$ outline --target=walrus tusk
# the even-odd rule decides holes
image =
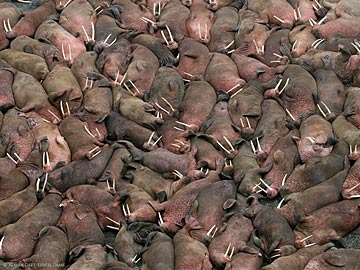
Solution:
[[[282,23],[286,23],[285,22],[284,20],[280,18],[275,15],[273,17]]]
[[[120,226],[120,224],[121,223],[117,222],[109,217],[105,216],[107,217],[104,217],[115,224]]]
[[[164,101],[170,108],[174,113],[175,110],[169,101],[163,97],[161,97]]]

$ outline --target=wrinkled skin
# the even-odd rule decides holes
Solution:
[[[27,122],[26,119],[20,116],[18,111],[14,108],[9,110],[4,114],[3,121],[0,133],[4,147],[6,147],[6,151],[14,157],[14,153],[18,154],[22,160],[26,160],[33,149],[35,144],[35,140],[34,135]],[[18,161],[18,158],[14,159]]]
[[[356,269],[358,266],[358,257],[360,253],[358,249],[340,249],[338,250],[331,250],[317,256],[310,260],[305,267],[304,270],[335,270],[341,268]]]
[[[282,102],[282,106],[290,112],[294,119],[288,116],[290,122],[294,123],[296,125],[300,125],[301,122],[311,115],[315,113],[315,106],[313,98],[313,94],[317,94],[317,85],[315,80],[309,72],[297,65],[288,65],[284,72],[283,76],[283,80],[279,88],[282,89],[285,84],[287,79],[289,79],[289,83],[280,97]]]
[[[129,140],[137,147],[143,149],[152,150],[157,148],[157,145],[152,145],[154,144],[147,143],[149,139],[152,135],[152,130],[144,127],[132,121],[127,119],[119,114],[115,112],[111,112],[105,120],[106,127],[108,132],[108,139],[113,141],[120,140]],[[151,139],[157,141],[158,137],[155,133]],[[153,141],[150,142],[154,143]]]
[[[235,47],[234,46],[226,48],[234,39],[234,35],[238,28],[238,22],[237,9],[233,7],[227,6],[223,7],[215,12],[215,20],[210,32],[211,39],[208,45],[211,52],[225,53]]]
[[[273,211],[270,207],[266,206],[260,204],[255,197],[249,197],[248,202],[250,206],[244,210],[244,216],[252,219],[255,230],[252,236],[256,245],[262,249],[266,256],[270,257],[275,254],[279,254],[283,256],[291,255],[292,253],[296,252],[295,243],[295,237],[293,232],[291,228],[285,219],[279,214]],[[277,251],[274,249],[280,249]]]
[[[352,166],[350,169],[348,174],[343,184],[341,194],[344,199],[351,199],[352,197],[353,196],[360,195],[360,186],[355,186],[358,184],[358,180],[360,175],[360,163],[359,158]]]
[[[205,270],[209,270],[213,269],[210,261],[209,260],[209,252],[204,244],[194,239],[189,235],[189,231],[192,230],[201,228],[200,224],[190,216],[186,216],[185,221],[185,227],[176,233],[173,239],[174,246],[175,250],[175,270],[195,270],[200,269]]]
[[[305,119],[302,123],[299,129],[301,137],[293,137],[297,145],[300,158],[303,163],[312,158],[319,158],[324,157],[330,154],[336,141],[331,124],[321,116],[317,115],[312,115]]]
[[[238,152],[237,156],[233,160],[233,169],[234,167],[233,177],[235,181],[241,181],[238,190],[242,195],[247,196],[258,191],[258,188],[255,187],[259,182],[261,175],[267,172],[271,169],[271,164],[261,169],[257,162],[257,157],[252,151],[249,144],[244,140],[239,142],[240,146],[238,146]]]
[[[284,201],[286,204],[281,208],[276,210],[285,217],[289,224],[293,227],[305,216],[320,208],[332,203],[339,201],[341,197],[341,189],[349,169],[349,164],[343,170],[339,172],[335,175],[327,180],[305,190],[305,191],[297,193],[293,193],[285,197]]]
[[[162,201],[169,198],[178,191],[187,183],[188,179],[184,177],[176,181],[172,181],[169,179],[165,179],[158,173],[140,164],[135,162],[128,163],[126,177],[131,177],[131,183],[143,189],[149,194],[151,195],[154,200],[158,199]]]
[[[64,138],[60,133],[58,126],[50,122],[47,122],[42,119],[40,115],[32,111],[25,114],[28,123],[33,132],[36,142],[39,144],[44,137],[48,140],[49,144],[47,151],[50,159],[49,164],[44,165],[43,169],[48,172],[53,170],[56,166],[69,164],[71,160],[71,154],[70,149],[67,143]]]
[[[88,43],[92,41],[87,40],[86,36],[82,27],[84,27],[90,39],[92,34],[91,23],[96,24],[96,13],[89,2],[85,0],[72,0],[68,6],[62,10],[60,17],[59,24],[70,33],[75,36],[83,43]]]
[[[360,88],[355,87],[351,87],[346,90],[346,98],[344,106],[344,113],[343,113],[347,120],[358,128],[360,128],[360,104],[359,100],[360,94]]]
[[[344,168],[344,160],[348,153],[348,147],[346,143],[340,140],[335,146],[332,152],[328,156],[321,158],[313,158],[309,159],[306,163],[297,165],[292,172],[288,177],[285,184],[281,189],[281,194],[284,195],[294,192],[300,192],[305,190],[310,187],[315,185],[331,177]]]
[[[93,210],[96,215],[98,219],[99,224],[102,229],[106,229],[108,225],[112,225],[114,224],[105,217],[108,217],[118,222],[121,218],[121,211],[119,199],[118,195],[114,196],[107,191],[92,185],[79,185],[70,188],[66,191],[65,195],[67,199],[77,201],[81,204],[87,205]]]
[[[296,247],[300,248],[311,243],[316,243],[320,245],[328,242],[332,240],[337,240],[350,232],[359,226],[360,222],[360,211],[359,207],[360,199],[354,199],[352,200],[343,200],[339,202],[333,203],[319,209],[304,217],[298,225],[296,226],[294,231],[296,239],[295,243]],[[303,241],[300,240],[312,234],[313,236]]]
[[[160,232],[152,232],[147,236],[147,241],[142,254],[142,269],[153,270],[173,270],[175,266],[175,262],[174,245],[172,239],[164,233]]]
[[[168,233],[173,235],[180,229],[181,223],[183,219],[187,214],[196,198],[201,191],[207,186],[212,183],[220,180],[219,175],[223,167],[223,163],[220,164],[221,160],[217,160],[217,171],[210,171],[208,175],[204,178],[196,181],[191,182],[182,188],[177,192],[168,200],[160,204],[160,203],[153,201],[149,202],[156,212],[161,212],[163,222],[160,226]]]
[[[239,75],[237,67],[231,59],[231,58],[224,54],[218,53],[213,53],[211,60],[206,69],[205,77],[208,82],[212,85],[217,92],[221,91],[225,91],[227,93],[234,94],[238,90],[243,87],[246,83],[243,79],[239,77]]]
[[[6,61],[2,60],[0,60],[0,97],[0,111],[5,112],[9,109],[15,106],[15,102],[12,89],[12,86],[16,70],[9,65]]]
[[[210,61],[210,53],[208,47],[196,40],[188,37],[184,37],[180,44],[179,49],[179,63],[175,69],[182,77],[191,81],[194,80],[200,80],[204,78],[207,65]]]
[[[11,66],[19,71],[27,73],[32,76],[39,81],[43,80],[49,75],[49,70],[43,57],[35,55],[26,53],[21,51],[17,51],[12,49],[6,49],[1,51],[0,52],[0,59],[4,60],[11,65]]]
[[[189,233],[192,237],[208,246],[212,238],[207,235],[208,231],[215,225],[215,229],[221,226],[225,222],[226,222],[229,216],[233,214],[234,207],[237,188],[236,183],[232,180],[223,180],[211,184],[204,188],[198,195],[191,208],[190,212],[191,216],[195,218],[202,228],[189,231]],[[211,209],[207,206],[211,204]]]
[[[265,176],[265,180],[269,185],[271,189],[267,189],[267,196],[270,198],[275,198],[280,189],[285,176],[285,178],[290,175],[296,165],[300,163],[300,160],[296,145],[292,138],[294,136],[298,136],[299,134],[298,130],[294,129],[281,138],[276,141],[276,144],[272,147],[270,152],[267,158],[264,162],[262,166],[265,167],[272,163],[272,168]]]
[[[10,45],[10,48],[14,50],[23,51],[23,52],[33,54],[42,57],[44,57],[44,53],[47,51],[57,51],[57,48],[49,42],[45,40],[37,40],[29,37],[25,35],[20,35],[13,40]]]
[[[292,28],[295,21],[293,9],[291,5],[287,1],[283,0],[269,0],[271,1],[263,0],[259,0],[255,1],[247,1],[247,8],[255,12],[259,13],[262,22],[265,23],[281,25],[284,28]],[[285,22],[281,22],[273,16],[276,16]]]
[[[93,245],[97,244],[104,245],[105,241],[104,235],[98,223],[96,215],[92,209],[88,206],[75,201],[67,200],[63,200],[59,206],[63,209],[62,214],[57,223],[57,226],[59,226],[65,230],[68,238],[70,251],[69,254],[70,256],[74,256],[82,246]]]
[[[154,80],[150,89],[149,98],[152,105],[163,115],[165,119],[178,113],[180,103],[183,101],[185,93],[185,88],[184,83],[181,77],[174,69],[167,67],[162,67],[157,70]],[[160,104],[161,108],[158,106]],[[170,105],[166,103],[170,103]]]
[[[268,100],[264,100],[261,106],[261,117],[255,129],[255,133],[259,139],[262,152],[259,148],[256,153],[259,158],[260,162],[264,161],[270,152],[273,147],[277,144],[278,139],[282,138],[287,134],[289,130],[286,126],[286,122],[285,120],[286,114],[282,107],[275,101],[270,99]]]
[[[83,100],[83,95],[79,84],[76,78],[61,56],[59,52],[47,51],[45,54],[46,61],[49,67],[50,72],[42,84],[44,88],[48,95],[49,100],[51,104],[61,110],[61,106],[60,102],[62,101],[64,110],[69,114],[72,112],[76,112],[80,107]],[[70,111],[69,113],[65,107],[65,102],[69,102],[68,103]]]
[[[84,184],[93,184],[102,174],[115,149],[119,148],[122,146],[114,142],[110,147],[105,149],[99,154],[91,160],[78,160],[74,161],[63,167],[56,169],[49,174],[49,183],[61,192],[65,192],[69,187]]]
[[[2,2],[1,4],[0,2],[0,21],[2,22],[8,18],[9,18],[10,25],[13,26],[16,24],[19,19],[21,15],[21,11],[20,10],[15,4],[6,2]],[[0,26],[0,50],[5,49],[9,44],[10,43],[6,36],[6,32],[4,27],[2,23]]]
[[[295,24],[306,24],[309,20],[310,19],[317,20],[316,14],[315,13],[319,12],[314,9],[312,5],[312,2],[308,0],[288,0],[292,7],[297,10],[297,19],[295,16]]]
[[[226,264],[225,270],[256,270],[260,268],[263,264],[263,258],[260,252],[254,253],[240,252],[236,254],[235,254],[231,261]]]
[[[86,158],[90,160],[93,158],[95,153],[91,152],[96,147],[100,147],[104,145],[103,143],[98,140],[94,137],[87,133],[84,127],[87,124],[82,121],[76,117],[72,115],[65,118],[59,125],[59,130],[61,134],[65,139],[68,144],[71,151],[71,160],[77,160]]]
[[[84,43],[83,43],[63,28],[56,22],[53,20],[47,20],[42,23],[37,29],[35,33],[35,39],[40,39],[51,42],[60,52],[63,45],[67,63],[71,65],[76,58],[87,50]],[[71,49],[71,54],[72,56],[70,60],[69,49],[69,45]]]
[[[208,248],[209,252],[210,259],[213,265],[218,268],[223,268],[226,264],[231,262],[231,258],[225,253],[230,243],[234,250],[234,254],[237,254],[239,252],[245,252],[251,254],[258,253],[257,250],[249,246],[247,246],[247,242],[254,228],[253,227],[251,220],[243,216],[244,207],[237,202],[233,207],[234,214],[229,218],[227,222],[222,225],[217,232],[211,242]]]
[[[180,111],[179,120],[184,123],[191,126],[189,127],[185,127],[195,132],[199,131],[202,124],[212,111],[216,103],[216,94],[214,89],[208,82],[202,81],[196,81],[188,84],[186,90],[184,98],[182,103],[179,108]],[[182,124],[180,128],[184,128]],[[197,102],[201,100],[204,102]]]
[[[352,150],[354,149],[355,145],[360,145],[360,140],[359,138],[360,132],[358,128],[346,120],[346,119],[343,115],[339,115],[332,124],[334,131],[334,132],[339,139],[343,140],[350,146],[352,146]],[[350,160],[357,160],[360,156],[360,152],[357,152],[353,151],[353,152],[348,155],[350,156],[348,156]]]
[[[29,270],[33,269],[40,270],[46,270],[47,268],[46,264],[51,261],[53,270],[61,270],[64,268],[60,265],[65,265],[67,255],[69,251],[69,246],[67,238],[66,233],[57,227],[53,226],[45,226],[39,233],[36,238],[37,242],[35,246],[33,255],[31,257],[21,260],[26,264],[33,265],[30,267],[24,269]]]
[[[138,91],[134,89],[131,84],[128,85],[133,93],[137,96],[141,98],[149,94],[152,84],[155,78],[156,73],[159,68],[159,62],[155,54],[150,50],[144,46],[137,44],[132,45],[133,50],[132,52],[133,56],[129,65],[126,72],[126,76],[125,81],[132,81],[135,85]]]
[[[208,44],[211,38],[210,33],[211,33],[211,29],[214,23],[214,13],[207,8],[207,4],[205,1],[197,0],[193,0],[190,9],[190,14],[186,22],[188,32],[190,37],[204,44]]]
[[[290,268],[288,269],[297,270],[303,270],[306,265],[310,259],[311,260],[314,257],[319,255],[326,251],[328,249],[334,246],[334,244],[332,243],[327,243],[321,246],[317,245],[316,245],[309,247],[300,249],[295,253],[292,254],[288,256],[281,257],[277,259],[270,264],[261,268],[263,270],[280,270]]]
[[[90,245],[82,247],[81,246],[79,251],[79,249],[75,251],[76,253],[80,254],[75,263],[74,263],[67,269],[72,270],[85,270],[90,268],[95,269],[102,269],[103,267],[107,262],[107,253],[105,249],[102,245],[96,244],[94,245]]]
[[[13,26],[11,31],[6,34],[7,38],[12,39],[17,37],[21,35],[33,36],[38,26],[50,16],[56,13],[54,1],[48,1],[43,3],[43,4],[32,10],[27,11],[23,12],[21,17],[14,27]]]
[[[170,118],[166,120],[158,130],[159,135],[163,137],[161,140],[163,144],[163,148],[177,154],[183,154],[191,150],[190,142],[188,138],[191,133],[191,131],[183,129],[183,127],[180,128],[180,124],[176,123],[177,119],[175,118]]]
[[[5,226],[0,229],[0,234],[3,239],[2,247],[0,250],[0,258],[9,261],[17,261],[31,256],[36,243],[34,240],[43,227],[55,225],[61,214],[62,210],[58,206],[61,201],[61,195],[54,193],[53,194],[49,194],[38,204],[30,211],[24,215],[15,223]]]
[[[50,103],[46,92],[42,86],[35,78],[28,74],[18,71],[15,75],[13,85],[13,92],[15,103],[21,110],[21,112],[27,113],[33,110],[40,114],[41,116],[55,124],[58,124],[61,120],[60,113],[57,108]]]
[[[139,44],[146,47],[147,48],[152,51],[153,55],[154,53],[158,59],[160,66],[167,66],[169,67],[174,65],[176,61],[175,57],[174,56],[170,50],[168,49],[164,43],[163,39],[149,34],[141,34],[136,36],[133,40],[133,44]]]
[[[84,95],[83,103],[82,105],[85,110],[95,118],[95,123],[103,122],[107,115],[109,115],[112,109],[113,101],[113,97],[112,92],[110,87],[105,86],[101,85],[101,81],[95,84],[93,88],[86,91]]]

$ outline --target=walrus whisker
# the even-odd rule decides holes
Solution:
[[[226,153],[231,154],[231,152],[227,149],[217,140],[216,141],[217,143]]]

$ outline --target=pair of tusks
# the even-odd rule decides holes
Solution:
[[[17,163],[23,161],[18,154],[14,152],[14,154],[13,152],[14,156],[18,159],[16,160],[7,152],[6,154],[9,159],[14,163],[15,163],[15,165],[19,164]]]
[[[285,90],[289,83],[289,78],[287,78],[287,79],[284,86],[282,88],[279,92],[279,96],[281,95],[284,90]],[[282,79],[280,79],[280,80],[275,87],[275,90],[278,90],[279,87],[282,82]]]
[[[162,97],[161,97],[164,102],[165,102],[172,112],[176,111],[175,110],[173,106],[171,104],[166,98]],[[171,112],[167,110],[157,102],[155,102],[155,104],[159,109],[163,111],[167,114],[169,115],[170,113]]]
[[[180,147],[185,145],[186,144],[182,141],[177,139],[174,139],[174,142],[178,142],[180,144],[172,143],[171,145],[177,148],[182,148]]]
[[[91,40],[84,26],[82,24],[82,28],[86,37],[87,42],[89,43],[91,41],[95,41],[95,29],[94,24],[95,23],[91,22],[91,28],[92,32],[91,35]]]
[[[85,131],[92,137],[95,138],[95,136],[89,129],[85,123],[84,127]],[[99,137],[101,137],[101,133],[99,132],[98,128],[95,128],[96,131]]]
[[[167,39],[163,30],[161,30],[161,34],[163,38],[167,45],[169,45],[173,43],[174,43],[174,39],[170,29],[168,26],[169,25],[165,25],[166,28],[170,39],[170,41]]]
[[[209,230],[206,235],[209,237],[214,238],[214,237],[218,230],[218,228],[216,228],[216,225],[213,225]]]
[[[230,99],[234,97],[244,89],[242,88],[241,88],[238,90],[230,96]],[[228,93],[229,93],[233,90],[240,86],[239,82],[238,84],[237,84],[225,92]]]
[[[325,16],[318,22],[317,23],[314,19],[310,18],[309,21],[310,25],[312,26],[316,25],[320,25],[326,20],[327,16]]]
[[[84,90],[86,89],[90,89],[94,86],[93,85],[94,80],[93,80],[88,77],[86,77],[85,85]]]
[[[153,131],[148,140],[147,143],[148,144],[151,146],[154,146],[161,140],[162,136],[161,136],[153,143],[151,143],[152,140],[155,133],[155,131]]]
[[[105,39],[103,43],[107,46],[105,47],[110,47],[116,42],[117,38],[114,39],[111,43],[107,43],[110,38],[112,34],[110,33]]]
[[[250,122],[248,118],[249,117],[245,117],[245,118],[247,122],[247,126],[250,129],[252,129]],[[241,117],[240,116],[240,120],[242,128],[245,128],[246,126],[245,126],[243,121]]]
[[[235,150],[233,146],[226,136],[223,136],[223,137],[225,141],[228,145],[230,149],[230,150],[225,147],[225,146],[221,144],[219,140],[216,140],[217,144],[227,153],[230,154],[234,152],[235,152]]]
[[[356,50],[359,55],[360,53],[360,44],[355,38],[353,43],[352,41],[351,44]]]
[[[349,150],[350,154],[357,154],[357,143],[354,147],[354,152],[352,149],[352,145],[349,145]]]
[[[229,44],[225,46],[225,48],[226,54],[230,54],[236,50],[234,49],[233,49],[229,51],[227,51],[235,42],[235,40],[232,40]]]
[[[106,216],[106,220],[107,219],[117,225],[118,227],[113,226],[109,225],[107,225],[107,228],[116,230],[120,230],[121,224],[118,222],[114,220],[109,217]]]
[[[198,23],[198,32],[199,38],[202,42],[203,41],[207,40],[208,36],[208,27],[206,22],[205,24],[205,34],[203,38],[201,31],[202,33],[200,23]]]
[[[54,113],[50,110],[48,109],[47,111],[58,121],[60,122],[61,120],[54,114],[56,113]]]
[[[175,171],[171,173],[173,174],[178,177],[179,177],[179,179],[183,178],[185,176],[177,170],[173,170]]]
[[[312,46],[315,50],[325,39],[316,39],[311,45],[311,48]]]
[[[233,166],[232,161],[233,160],[229,159],[225,158],[225,167],[232,167]]]
[[[91,154],[91,159],[92,159],[102,152],[102,150],[100,150],[96,152],[95,151],[97,150],[101,147],[98,146],[94,147],[91,151],[90,149],[89,154]],[[96,153],[94,154],[93,155],[94,152]]]
[[[261,46],[261,48],[259,48],[256,41],[255,40],[254,38],[253,41],[257,54],[264,54],[265,53],[264,49],[264,45]]]
[[[3,23],[4,29],[6,33],[11,32],[12,30],[9,19],[8,17],[6,21],[4,18]]]
[[[259,190],[255,193],[259,193],[262,192],[267,193],[267,190],[263,189],[261,186],[261,184],[264,184],[267,189],[274,189],[272,188],[261,178],[259,178],[260,182],[254,186],[254,189],[259,188]],[[286,185],[285,184],[286,178],[287,178],[287,174],[285,174],[282,180],[282,186]],[[282,200],[281,200],[277,208],[280,208],[281,204],[284,201]]]
[[[48,173],[46,173],[45,176],[43,187],[42,186],[41,192],[44,193],[45,189],[48,179]],[[36,182],[36,192],[38,193],[40,190],[40,181],[41,181],[39,177]]]
[[[323,116],[325,119],[327,114],[321,109],[320,104],[317,104],[317,106],[319,110]],[[321,101],[321,103],[325,108],[328,112],[328,114],[331,114],[331,111],[325,103]]]
[[[310,235],[306,237],[299,241],[302,242],[303,242],[308,239],[314,236],[312,235]],[[316,243],[311,243],[306,245],[303,247],[308,247],[318,244]]]
[[[318,11],[320,7],[321,8],[322,8],[321,4],[316,0],[313,1],[317,4],[316,5],[312,4],[313,7],[315,11]]]
[[[273,55],[277,57],[277,60],[273,60],[269,62],[271,63],[281,63],[281,60],[285,57],[281,55],[276,53],[273,53]]]
[[[156,16],[160,16],[161,12],[161,2],[156,2],[158,3],[153,3],[153,14],[156,18]]]
[[[256,152],[261,152],[262,150],[261,145],[259,141],[259,137],[256,137],[257,145],[258,150],[257,151],[252,140],[250,140],[251,147],[254,154],[258,153]]]
[[[126,208],[124,204],[122,204],[122,208],[123,214],[125,217],[130,217],[131,213],[130,209],[128,204],[126,202]]]
[[[72,57],[71,45],[69,42],[68,46],[69,56],[67,59],[66,54],[64,49],[64,45],[62,42],[61,46],[62,54],[65,61],[71,61],[73,60]]]
[[[109,179],[106,180],[108,190],[116,191],[116,187],[115,189],[116,185],[116,181],[114,179],[110,179],[112,180],[112,185],[110,188]]]
[[[147,24],[148,23],[149,23],[153,26],[156,26],[157,25],[156,22],[153,21],[148,18],[144,17],[140,17],[140,20]]]
[[[296,21],[302,18],[302,15],[300,11],[300,10],[299,6],[298,8],[293,10],[294,14],[295,21]]]
[[[67,115],[70,115],[71,113],[68,102],[66,101],[65,103],[67,111],[66,113],[65,113],[63,105],[63,101],[61,99],[60,101],[60,108],[62,116],[63,117]]]

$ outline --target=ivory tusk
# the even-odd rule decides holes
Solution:
[[[92,134],[88,128],[86,124],[85,123],[84,128],[87,133],[88,134],[92,137],[95,138],[95,135]]]
[[[153,131],[148,140],[147,144],[151,144],[150,143],[155,133],[155,131]]]
[[[310,247],[316,245],[318,243],[310,243],[312,244],[308,244],[303,247],[307,248],[305,247]]]
[[[46,173],[45,176],[44,185],[43,183],[42,193],[44,193],[45,189],[48,179],[48,173]]]
[[[107,224],[107,228],[115,230],[118,230],[119,232],[120,228],[108,225]]]
[[[231,92],[231,91],[240,86],[240,84],[237,84],[225,92],[227,93]]]
[[[229,146],[232,152],[236,151],[235,150],[233,146],[229,140],[228,140],[226,136],[223,136],[224,139]]]
[[[279,203],[277,206],[278,209],[282,207],[281,206],[283,202],[285,199],[283,198]]]
[[[281,186],[284,186],[285,185],[286,177],[287,179],[287,174],[285,174],[282,180]]]
[[[244,89],[242,88],[240,89],[236,92],[230,96],[230,99],[234,97]]]
[[[320,112],[323,116],[325,119],[326,117],[326,115],[321,108],[319,104],[317,104],[317,106]]]
[[[267,189],[271,189],[271,187],[261,178],[258,179],[265,185]]]
[[[279,95],[285,90],[289,82],[289,78],[288,77],[285,84],[279,93]]]
[[[86,30],[84,26],[82,24],[82,28],[84,33],[86,37],[87,42],[91,41],[90,40],[90,39]]]
[[[286,23],[285,22],[284,20],[280,18],[275,15],[273,17],[282,23]]]
[[[226,153],[231,154],[231,152],[227,149],[217,140],[216,141],[217,143]]]
[[[154,146],[161,140],[162,136],[161,136],[153,143],[153,147]]]
[[[351,188],[347,190],[349,191],[348,192],[352,191],[353,190],[360,185],[360,183],[357,184]]]
[[[9,153],[6,153],[6,154],[10,160],[16,164],[17,166],[17,161],[14,160]]]
[[[164,101],[170,108],[174,113],[175,110],[169,101],[163,97],[161,97]]]
[[[287,108],[285,110],[289,115],[293,121],[297,121],[296,120],[294,117]]]
[[[308,239],[314,236],[312,235],[306,237],[299,241],[302,242],[303,242]]]

